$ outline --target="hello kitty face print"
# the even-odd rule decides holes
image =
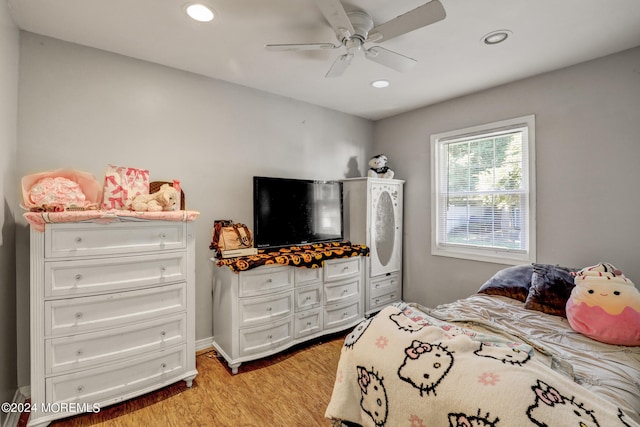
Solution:
[[[507,363],[514,365],[522,365],[528,361],[531,357],[529,353],[516,347],[508,347],[492,345],[485,343],[481,343],[479,349],[474,352],[477,356],[492,358],[501,361],[506,364]]]
[[[593,411],[585,408],[583,404],[577,402],[572,398],[568,398],[560,394],[558,390],[542,381],[538,380],[536,385],[532,386],[531,388],[535,394],[535,403],[528,408],[527,413],[529,420],[539,427],[553,427],[557,419],[569,419],[573,420],[572,426],[579,427],[599,427],[600,425],[594,416]]]
[[[364,333],[370,324],[373,318],[368,318],[358,324],[352,331],[345,339],[344,346],[346,348],[352,348],[358,340]]]
[[[358,382],[361,394],[360,406],[365,413],[372,419],[376,426],[385,426],[388,414],[388,401],[385,387],[383,383],[384,379],[374,372],[373,367],[370,371],[361,366],[357,366],[358,378]]]
[[[424,325],[415,322],[408,318],[402,313],[397,313],[389,316],[390,320],[394,322],[397,325],[399,329],[410,333],[417,332],[423,329]]]
[[[480,414],[480,409],[477,415],[470,416],[466,414],[462,413],[450,413],[448,418],[450,427],[496,427],[499,420],[499,418],[496,418],[492,421],[489,420],[489,414],[483,417]]]
[[[403,380],[411,384],[420,391],[420,395],[432,393],[436,394],[435,390],[438,385],[447,374],[453,365],[454,360],[453,354],[440,344],[433,344],[414,340],[411,345],[405,349],[405,357],[404,361],[398,370],[398,376]]]

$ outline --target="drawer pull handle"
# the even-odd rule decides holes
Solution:
[[[346,312],[343,313],[343,318],[348,316],[348,313]]]
[[[344,266],[343,269],[343,271],[345,271],[349,270],[349,266]]]
[[[76,237],[75,240],[76,243],[80,243],[82,242],[82,238],[80,237]]]
[[[166,239],[166,234],[164,233],[160,233],[159,235],[160,239]]]
[[[167,364],[163,362],[164,363],[160,363],[162,364],[160,365],[162,369],[165,369],[167,366]]]
[[[269,312],[273,311],[272,310],[272,307],[268,307],[265,309]]]
[[[311,326],[312,324],[313,323],[309,321],[305,324],[308,326]]]
[[[343,292],[343,295],[348,293],[349,291],[350,290],[346,289],[344,290],[343,290],[342,294]]]
[[[78,393],[79,392],[82,392],[84,388],[83,385],[78,385],[76,389]]]
[[[273,336],[271,334],[267,336],[268,339],[272,339]]]
[[[166,336],[166,331],[161,331],[160,334],[163,338],[164,337]]]
[[[75,318],[77,319],[81,319],[83,317],[83,313],[81,312],[76,312],[75,314]]]
[[[78,356],[81,356],[83,354],[83,350],[82,349],[78,349],[76,352],[77,357]]]
[[[82,275],[80,274],[76,274],[75,276],[75,280],[78,281],[82,279]]]
[[[265,281],[268,283],[272,283],[273,281],[274,280],[270,278]]]

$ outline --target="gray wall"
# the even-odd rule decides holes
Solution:
[[[187,208],[201,213],[196,225],[197,243],[196,266],[196,339],[212,337],[210,238],[214,219],[230,219],[252,225],[252,175],[328,179],[338,179],[350,174],[364,174],[373,139],[373,125],[371,121],[236,85],[110,53],[22,31],[20,39],[20,65],[17,170],[18,176],[59,168],[73,168],[92,173],[101,183],[108,164],[149,169],[152,180],[180,179],[186,195]],[[28,325],[28,228],[21,216],[18,221],[18,288],[27,290],[19,295],[19,325]],[[28,361],[28,342],[26,338],[18,343],[20,360]],[[28,366],[20,365],[19,384],[24,385],[28,379]],[[18,334],[20,338],[26,335],[26,329]]]
[[[17,274],[17,310],[3,301],[0,311],[13,331],[17,322],[10,317],[17,312],[18,385],[28,385],[28,228],[18,211],[14,228],[11,210],[16,208],[18,178],[29,173],[65,167],[91,172],[101,181],[107,163],[151,169],[152,179],[181,179],[189,208],[202,212],[197,224],[197,339],[211,337],[211,267],[208,247],[213,219],[225,218],[252,223],[251,175],[266,175],[325,179],[364,174],[369,155],[380,152],[388,153],[398,178],[406,179],[405,230],[405,299],[431,305],[469,295],[502,265],[430,256],[430,207],[429,138],[430,134],[527,114],[536,114],[538,261],[578,266],[609,260],[640,283],[639,241],[634,211],[640,208],[635,182],[640,182],[640,154],[638,109],[640,102],[640,48],[373,123],[366,120],[251,89],[109,53],[23,32],[20,37],[17,148],[13,123],[15,119],[15,69],[11,61],[2,64],[0,84],[10,96],[0,101],[0,123],[2,127],[0,172],[5,176],[5,244],[0,249],[0,291],[12,298],[13,276]],[[16,340],[15,332],[4,330],[1,337],[0,386],[5,396],[15,381],[11,376],[17,358],[10,348]],[[16,60],[16,29],[3,26],[0,44]],[[16,255],[6,250],[7,241],[12,240],[15,228]]]
[[[0,2],[0,94],[0,165],[0,326],[0,387],[0,402],[10,402],[17,386],[16,367],[16,300],[15,237],[15,229],[14,212],[17,206],[17,180],[15,170],[15,163],[17,140],[17,92],[18,80],[19,32],[12,20],[6,2]],[[6,414],[0,412],[0,424],[3,424]]]
[[[430,135],[437,133],[529,114],[536,115],[537,255],[537,262],[582,267],[605,261],[613,263],[638,285],[640,281],[640,230],[639,223],[640,199],[640,47],[624,52],[456,99],[376,122],[374,151],[387,153],[398,178],[406,179],[405,220],[404,299],[431,306],[466,296],[476,291],[483,282],[504,265],[467,261],[430,255],[431,223]]]

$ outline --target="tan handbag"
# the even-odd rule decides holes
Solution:
[[[254,243],[252,234],[250,230],[245,224],[239,223],[234,223],[230,220],[215,220],[212,235],[212,242],[209,248],[216,251],[219,253],[226,251],[241,249],[252,248]]]

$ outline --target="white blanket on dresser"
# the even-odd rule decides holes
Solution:
[[[332,397],[326,412],[326,417],[374,427],[391,426],[422,427],[519,427],[524,426],[575,427],[639,427],[637,423],[625,416],[620,409],[551,369],[536,358],[531,347],[495,336],[475,332],[427,317],[411,320],[397,307],[387,307],[374,317],[364,321],[349,334],[342,349]]]

